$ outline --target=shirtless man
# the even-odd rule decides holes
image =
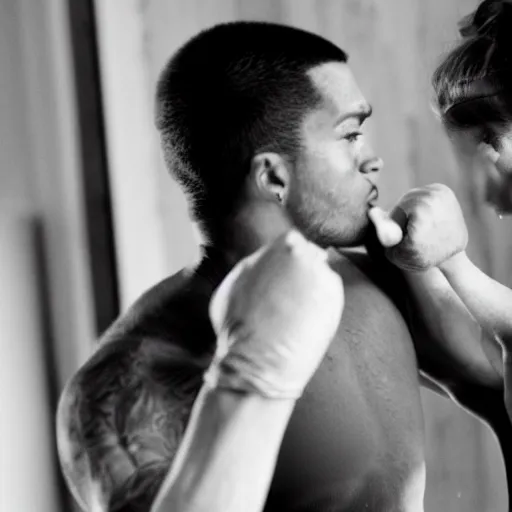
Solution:
[[[376,180],[383,164],[366,142],[361,127],[371,110],[348,67],[346,53],[320,37],[288,27],[259,23],[238,23],[216,26],[188,42],[173,58],[162,73],[157,96],[157,120],[168,165],[189,196],[190,206],[206,240],[200,265],[171,276],[147,292],[106,332],[96,353],[72,379],[63,393],[58,414],[59,451],[64,472],[75,498],[88,510],[128,511],[175,510],[165,506],[167,475],[182,440],[195,399],[204,391],[203,378],[218,344],[209,315],[210,297],[237,262],[295,227],[317,245],[329,249],[329,265],[343,279],[345,298],[344,315],[324,358],[295,403],[281,444],[265,507],[265,511],[422,511],[425,480],[424,429],[419,390],[419,371],[438,382],[430,384],[489,422],[503,442],[509,424],[503,404],[502,370],[499,347],[486,337],[449,286],[435,273],[398,274],[379,253],[367,214],[377,198]],[[240,337],[267,339],[273,335],[272,321],[244,332],[244,315],[234,323],[242,325]],[[351,248],[368,241],[373,259]],[[214,429],[212,416],[198,414],[206,431]],[[199,490],[188,488],[189,497],[200,499]],[[255,461],[256,454],[248,448],[248,457]]]

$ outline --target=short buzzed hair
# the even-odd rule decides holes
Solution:
[[[213,217],[226,215],[233,210],[254,156],[260,151],[274,151],[285,155],[293,162],[301,145],[299,132],[301,123],[306,113],[320,103],[321,97],[306,72],[314,67],[327,62],[347,62],[347,54],[332,43],[317,35],[298,29],[281,25],[261,22],[236,22],[217,25],[196,35],[175,53],[162,71],[157,87],[156,104],[156,123],[160,133],[167,167],[186,192],[195,218],[205,223]]]

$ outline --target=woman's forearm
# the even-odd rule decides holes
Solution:
[[[493,387],[502,385],[503,365],[501,349],[492,336],[487,336],[486,331],[470,311],[443,274],[437,267],[421,272],[403,272],[412,299],[410,303],[417,343],[423,343],[421,353],[430,352],[438,355],[442,354],[442,359],[450,360],[452,365],[456,366],[458,372],[463,372],[475,382]]]
[[[447,261],[439,267],[453,288],[465,304],[468,309],[484,328],[495,333],[506,346],[512,347],[512,290],[492,279],[471,262],[465,253],[460,253]]]
[[[277,400],[267,399],[255,394],[243,394],[227,390],[211,389],[204,385],[196,401],[185,436],[169,473],[161,488],[151,512],[258,512],[263,509],[284,432],[295,404],[294,400]]]

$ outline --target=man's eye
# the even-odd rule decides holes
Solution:
[[[356,142],[361,135],[362,137],[362,133],[360,132],[351,132],[343,137],[344,139],[349,141],[350,142]]]

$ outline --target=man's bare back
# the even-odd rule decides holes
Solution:
[[[346,299],[342,325],[323,362],[298,402],[285,435],[265,510],[372,511],[422,510],[424,478],[423,424],[416,357],[409,330],[397,307],[373,282],[345,257],[339,255],[333,265],[343,277]],[[215,336],[208,317],[209,299],[225,273],[208,261],[195,272],[183,271],[159,284],[144,296],[107,332],[97,353],[72,381],[66,390],[59,417],[59,445],[65,474],[80,501],[91,494],[89,481],[99,482],[95,492],[100,502],[109,502],[109,510],[148,510],[170,466],[186,426],[190,411],[215,348]]]

